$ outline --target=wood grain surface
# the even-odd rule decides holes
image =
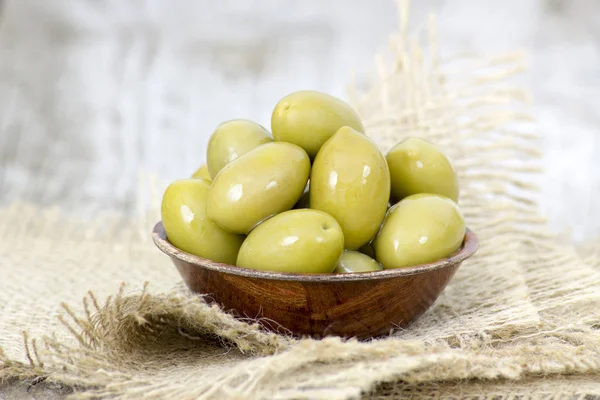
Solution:
[[[58,204],[73,212],[91,215],[103,209],[133,213],[148,193],[138,190],[138,171],[156,173],[164,182],[191,173],[203,160],[209,133],[220,121],[235,117],[251,118],[268,126],[270,109],[281,95],[296,89],[312,88],[343,96],[347,78],[354,73],[361,85],[372,65],[374,50],[385,43],[389,34],[396,29],[397,13],[392,0],[352,1],[345,0],[286,2],[268,0],[230,1],[197,0],[159,1],[0,0],[0,205],[20,198],[40,204]],[[413,28],[423,29],[429,11],[437,13],[442,53],[500,51],[521,48],[531,52],[532,71],[521,82],[534,92],[534,111],[545,139],[543,143],[545,174],[538,180],[542,189],[540,200],[554,230],[572,229],[573,238],[581,241],[600,233],[596,202],[600,192],[600,96],[600,51],[600,2],[593,0],[547,0],[487,2],[474,0],[412,2]],[[38,389],[26,392],[27,384],[0,387],[1,399],[58,398],[57,392]]]
[[[438,261],[413,267],[361,273],[335,274],[302,274],[280,273],[248,269],[215,262],[183,252],[168,242],[162,223],[158,222],[152,231],[154,241],[158,248],[170,257],[189,289],[220,305],[238,317],[255,319],[269,330],[290,334],[298,337],[307,336],[321,338],[329,335],[367,339],[388,334],[393,330],[403,328],[429,308],[446,286],[463,261],[473,255],[478,247],[477,237],[468,230],[462,247],[451,256]]]
[[[293,90],[311,88],[343,96],[346,83],[354,73],[360,86],[374,66],[374,54],[397,28],[397,10],[393,0],[276,2],[271,0],[231,1],[194,0],[125,2],[103,0],[91,2],[68,0],[45,2],[30,0],[5,0],[0,25],[0,203],[22,198],[42,204],[60,204],[74,212],[91,213],[104,208],[132,213],[140,202],[148,206],[147,192],[139,191],[138,178],[140,171],[156,174],[165,182],[187,175],[202,163],[209,134],[220,121],[237,117],[254,119],[268,127],[270,113],[277,99]],[[596,68],[600,63],[600,2],[592,0],[548,0],[485,2],[473,0],[435,1],[413,2],[411,24],[415,31],[424,30],[429,12],[438,14],[440,48],[444,56],[458,52],[496,52],[522,48],[530,52],[532,71],[520,81],[534,92],[534,109],[544,140],[546,174],[538,179],[542,190],[540,199],[554,229],[572,228],[574,239],[582,240],[600,232],[600,218],[595,217],[595,199],[600,193],[600,121],[598,117],[600,78]]]

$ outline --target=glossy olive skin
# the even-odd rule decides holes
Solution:
[[[226,165],[213,180],[207,203],[207,213],[209,217],[224,229],[233,233],[246,234],[255,226],[266,218],[287,210],[291,209],[301,196],[306,185],[310,172],[310,162],[306,153],[299,147],[290,143],[276,142],[271,142],[258,147]]]
[[[464,239],[466,231],[465,223],[460,210],[456,203],[450,199],[439,195],[419,194],[407,197],[395,205],[389,210],[382,228],[374,242],[377,259],[386,269],[409,267],[431,262],[447,257],[459,249]]]
[[[335,219],[327,214],[316,210],[303,209],[284,212],[273,217],[262,223],[251,232],[244,242],[240,250],[236,266],[260,270],[293,273],[309,273],[316,274],[331,273],[336,266],[337,261],[344,249],[344,238],[341,228]]]
[[[356,251],[346,250],[338,260],[334,273],[346,273],[369,272],[381,270],[384,268],[374,259],[360,252]]]
[[[459,183],[456,171],[448,158],[434,145],[420,138],[409,138],[399,143],[390,150],[386,157],[390,171],[392,199],[399,200],[412,194],[423,193],[439,194],[458,202],[459,196]]]
[[[207,163],[209,172],[212,179],[216,176],[219,171],[227,164],[253,149],[263,144],[273,141],[268,131],[260,125],[251,121],[240,119],[227,121],[219,125],[210,138],[207,149]]]
[[[272,114],[271,121],[271,128],[275,140],[297,144],[305,150],[311,159],[314,159],[322,145],[343,126],[348,126],[364,134],[364,127],[358,114],[345,102],[335,97],[316,91],[299,91],[286,96],[278,102]]]
[[[192,178],[198,178],[205,179],[209,181],[213,181],[208,171],[208,167],[206,163],[199,168],[192,174]]]
[[[346,249],[355,250],[367,243],[376,235],[385,216],[390,193],[390,178],[387,163],[378,148],[370,139],[349,127],[343,127],[323,145],[313,163],[311,175],[310,208],[324,211],[331,215],[341,224],[345,237]]]
[[[173,182],[166,190],[163,196],[161,210],[162,222],[168,239],[173,245],[186,252],[215,261],[230,264],[234,264],[243,241],[243,236],[230,233],[221,228],[206,216],[206,202],[210,186],[210,181],[199,178],[191,178]]]

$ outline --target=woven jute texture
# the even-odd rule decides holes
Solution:
[[[385,151],[406,136],[420,136],[439,144],[455,163],[462,185],[460,204],[470,228],[479,236],[482,246],[475,257],[464,264],[432,308],[412,325],[385,338],[364,342],[334,338],[297,340],[263,331],[253,320],[239,321],[185,290],[169,260],[154,248],[149,233],[158,213],[142,213],[138,219],[103,214],[88,221],[73,219],[64,211],[19,204],[0,210],[0,379],[44,379],[71,388],[73,398],[162,398],[195,399],[254,398],[282,399],[411,398],[589,398],[600,393],[600,266],[593,245],[579,253],[547,232],[537,208],[532,177],[538,170],[539,140],[527,110],[527,95],[511,83],[511,77],[524,69],[523,55],[518,53],[493,56],[469,56],[438,60],[433,19],[423,48],[406,34],[406,20],[386,51],[376,59],[376,73],[368,87],[351,91],[351,100],[364,119],[368,133]],[[158,202],[158,196],[149,196],[145,202]],[[162,185],[149,184],[159,194]]]

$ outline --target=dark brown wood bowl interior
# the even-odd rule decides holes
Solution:
[[[462,247],[449,257],[430,263],[409,268],[350,274],[295,274],[258,271],[215,262],[183,252],[171,244],[167,239],[162,223],[158,221],[153,230],[153,239],[158,248],[170,257],[189,289],[194,292],[205,295],[208,299],[221,305],[223,309],[243,318],[255,318],[269,330],[300,336],[319,338],[330,335],[363,339],[389,334],[394,329],[405,327],[430,307],[444,289],[462,262],[474,254],[478,247],[478,239],[468,229]]]

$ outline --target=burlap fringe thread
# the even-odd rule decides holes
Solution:
[[[561,246],[546,230],[534,200],[536,191],[529,178],[538,171],[539,144],[528,114],[521,111],[527,96],[507,79],[524,69],[522,54],[437,60],[434,19],[430,21],[428,53],[407,36],[408,3],[402,3],[400,35],[391,39],[388,53],[377,58],[378,75],[366,93],[353,93],[354,104],[364,118],[369,135],[385,150],[405,136],[418,135],[440,144],[455,162],[463,185],[461,204],[470,227],[479,235],[483,246],[475,258],[464,265],[434,307],[413,325],[384,339],[367,342],[330,338],[323,340],[297,340],[264,331],[254,322],[237,320],[180,287],[170,292],[153,294],[145,286],[141,293],[125,294],[125,286],[101,305],[92,292],[84,299],[82,313],[65,304],[61,320],[75,341],[49,336],[34,339],[25,334],[26,363],[11,360],[0,351],[0,379],[44,377],[72,388],[74,399],[99,397],[212,399],[233,398],[312,398],[317,399],[376,398],[528,398],[583,398],[587,395],[600,395],[600,262],[592,255],[583,261],[570,246]],[[2,226],[13,226],[16,240],[35,240],[58,226],[38,216],[36,222],[46,227],[35,234],[9,211],[1,212]],[[150,220],[120,226],[120,243],[145,242]],[[110,236],[92,233],[86,236],[88,241],[112,240]],[[132,268],[144,268],[131,258]]]

